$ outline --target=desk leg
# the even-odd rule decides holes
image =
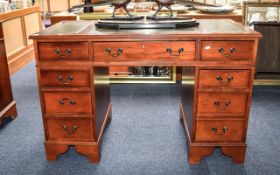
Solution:
[[[17,117],[16,102],[14,101],[12,101],[6,108],[1,111],[0,112],[0,125],[1,125],[4,119],[10,117],[8,118],[15,119]]]
[[[189,149],[189,156],[188,158],[189,164],[196,164],[200,163],[201,159],[204,157],[206,157],[210,155],[214,152],[215,148],[214,146],[191,146],[190,144]]]
[[[225,155],[231,157],[234,163],[243,164],[245,159],[246,149],[248,147],[244,146],[222,146],[221,148],[221,152]]]
[[[77,152],[87,157],[90,162],[96,163],[100,161],[100,145],[76,145],[75,148]]]
[[[62,154],[68,151],[69,147],[69,145],[59,144],[49,143],[51,142],[46,141],[45,144],[46,156],[47,160],[52,161],[58,160],[57,159],[58,155]]]

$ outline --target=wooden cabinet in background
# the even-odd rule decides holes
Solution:
[[[256,66],[256,72],[259,73],[280,73],[280,22],[255,22],[254,25],[254,29],[259,32],[263,34],[263,36],[260,41],[258,52],[258,60]]]
[[[66,10],[72,7],[83,3],[85,1],[81,0],[39,0],[35,2],[38,4],[36,5],[40,5],[44,11],[49,13],[53,12],[57,12]]]
[[[13,99],[12,91],[11,86],[10,78],[7,61],[7,57],[5,51],[4,37],[3,36],[2,24],[0,22],[0,126],[2,123],[4,118],[7,117],[11,117],[13,120],[17,115],[16,107],[16,103]]]
[[[9,12],[0,14],[0,19],[1,29],[3,33],[3,36],[5,47],[4,51],[6,55],[7,60],[10,74],[12,74],[16,72],[23,67],[32,60],[35,56],[34,57],[33,41],[28,39],[28,38],[32,33],[40,31],[42,27],[40,12],[40,6],[33,6],[28,8],[16,10]]]

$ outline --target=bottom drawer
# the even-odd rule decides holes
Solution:
[[[197,120],[196,126],[196,130],[195,139],[196,141],[221,142],[241,142],[243,138],[244,126],[244,120]]]
[[[94,138],[93,135],[93,128],[92,119],[83,119],[79,118],[73,119],[58,119],[54,118],[52,119],[47,119],[48,133],[48,139],[56,140],[60,139],[72,139],[87,140],[91,140]]]

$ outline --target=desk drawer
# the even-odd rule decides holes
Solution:
[[[61,43],[56,42],[56,43],[38,43],[39,60],[66,60],[70,61],[81,60],[89,60],[89,53],[88,55],[89,50],[88,46],[88,42],[67,42]]]
[[[247,92],[240,92],[236,93],[230,92],[199,92],[198,97],[198,101],[197,114],[233,114],[244,115],[246,110],[247,94]]]
[[[78,140],[85,139],[93,139],[93,127],[92,120],[90,119],[80,119],[82,118],[73,119],[67,118],[63,119],[59,119],[53,118],[55,119],[47,119],[48,137],[50,139],[80,139]]]
[[[230,141],[237,142],[241,142],[243,138],[244,126],[244,121],[242,120],[197,120],[196,127],[195,141],[199,141],[222,142],[232,142]]]
[[[41,79],[43,87],[52,87],[56,86],[69,87],[90,87],[90,78],[89,71],[41,71]]]
[[[199,81],[199,87],[202,88],[207,88],[212,87],[212,88],[216,87],[235,88],[247,88],[249,87],[250,75],[250,70],[200,70]]]
[[[195,41],[188,41],[184,42],[116,42],[104,43],[106,42],[98,43],[99,42],[94,43],[94,61],[108,61],[129,60],[142,59],[146,59],[153,60],[151,59],[160,60],[164,59],[167,60],[173,59],[184,60],[194,60],[195,52]]]
[[[46,113],[64,113],[85,114],[91,114],[92,112],[91,94],[90,93],[82,92],[44,92],[45,104]]]
[[[201,54],[201,60],[211,61],[209,60],[218,61],[252,61],[253,51],[253,46],[254,42],[252,41],[202,41]]]

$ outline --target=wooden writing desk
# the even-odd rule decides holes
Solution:
[[[175,30],[114,30],[96,29],[93,21],[71,21],[58,23],[42,32],[30,36],[34,40],[39,87],[43,119],[46,139],[45,143],[47,160],[56,160],[58,155],[67,151],[69,146],[75,146],[76,151],[88,157],[91,162],[98,162],[100,158],[102,135],[105,127],[111,116],[111,108],[108,72],[108,66],[183,66],[182,83],[182,98],[180,106],[180,117],[184,125],[189,145],[189,164],[199,163],[202,157],[209,155],[213,152],[215,147],[221,147],[221,151],[226,155],[231,156],[236,163],[243,163],[246,149],[246,137],[250,107],[258,41],[261,35],[231,20],[215,20],[200,20],[200,27]],[[190,77],[194,79],[194,84],[187,83]]]

